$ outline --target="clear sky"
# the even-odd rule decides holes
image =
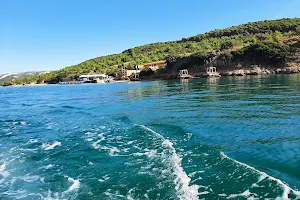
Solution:
[[[0,0],[0,73],[36,70],[47,70],[58,69],[82,62],[88,59],[108,54],[119,53],[128,48],[154,42],[176,40],[219,28],[223,28],[253,21],[291,17],[300,17],[300,0],[180,0],[61,0]]]

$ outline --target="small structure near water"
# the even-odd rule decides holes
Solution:
[[[123,66],[118,66],[119,70],[116,74],[116,79],[119,80],[131,80],[131,78],[129,77],[135,76],[135,77],[139,76],[140,70],[138,66],[136,66],[134,70],[128,70],[127,67]]]
[[[220,77],[221,76],[217,71],[216,67],[208,67],[206,70],[206,72],[205,77],[209,77],[207,78],[212,77]]]
[[[130,81],[140,81],[140,79],[139,74],[135,73],[131,74],[129,77]]]
[[[179,77],[182,79],[187,79],[192,78],[194,77],[188,74],[188,70],[186,69],[182,69],[184,70],[180,70],[179,73]]]
[[[103,83],[110,82],[114,79],[113,78],[108,76],[109,75],[103,74],[94,74],[92,75],[81,75],[78,80],[81,81],[83,81],[85,83]]]
[[[71,81],[66,81],[60,82],[58,83],[62,85],[75,84],[82,84],[85,82],[81,81],[73,80]]]
[[[112,82],[114,81],[113,77],[111,77],[105,74],[94,74],[90,75],[81,75],[77,80],[65,81],[58,83],[61,84],[75,84],[92,83],[105,83]]]

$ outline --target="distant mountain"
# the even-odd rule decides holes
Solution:
[[[52,72],[50,71],[31,71],[29,72],[24,72],[14,73],[10,73],[0,74],[0,83],[2,82],[18,80],[19,79],[25,79],[23,78],[39,75],[50,73]]]

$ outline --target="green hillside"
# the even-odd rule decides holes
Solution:
[[[250,62],[254,64],[283,65],[292,60],[296,59],[294,55],[299,47],[300,23],[300,18],[294,18],[292,19],[268,20],[264,21],[254,22],[222,29],[218,29],[202,34],[176,41],[155,43],[137,47],[126,50],[121,53],[112,55],[98,57],[88,60],[77,65],[70,66],[54,72],[11,82],[7,82],[2,85],[37,83],[56,83],[64,79],[72,79],[77,77],[82,74],[95,73],[101,73],[114,74],[119,65],[125,65],[130,68],[138,64],[148,63],[153,61],[166,60],[169,64],[168,68],[172,67],[176,61],[184,59],[188,60],[186,66],[203,63],[211,54],[215,54],[229,56],[232,60],[240,62]]]

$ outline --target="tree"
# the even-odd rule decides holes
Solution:
[[[250,42],[254,44],[258,43],[257,42],[257,38],[256,37],[252,37]]]
[[[295,31],[297,35],[300,35],[300,26],[297,26]]]
[[[225,41],[225,42],[221,44],[220,50],[227,50],[232,48],[233,46],[233,42],[231,41]]]
[[[170,65],[175,63],[178,59],[178,55],[172,54],[170,54],[170,55],[166,57],[166,61],[167,65]]]
[[[257,39],[257,40],[262,41],[264,41],[268,39],[267,35],[266,34],[258,33],[259,34],[255,34],[255,35]]]
[[[256,44],[251,44],[251,45],[240,50],[236,52],[232,52],[234,57],[234,60],[239,61],[247,62],[253,64],[277,65],[284,64],[287,62],[291,54],[291,51],[288,46],[279,43],[271,42],[260,42]]]
[[[280,43],[282,41],[283,35],[278,31],[276,31],[273,33],[272,34],[273,41],[278,42],[276,43]]]

